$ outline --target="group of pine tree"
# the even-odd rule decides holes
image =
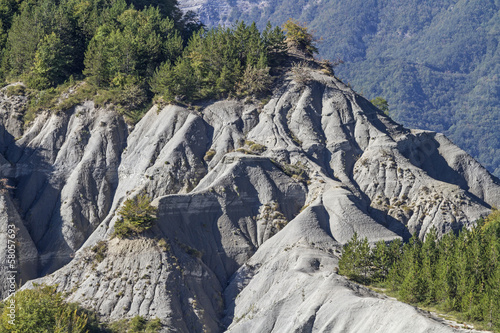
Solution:
[[[116,102],[135,108],[147,105],[155,95],[165,102],[185,101],[232,96],[262,95],[267,92],[272,81],[271,75],[274,68],[284,60],[287,50],[285,31],[269,24],[261,33],[254,24],[247,25],[241,21],[233,27],[222,27],[206,29],[192,12],[184,14],[179,10],[177,0],[0,0],[0,81],[5,83],[21,81],[27,86],[31,96],[43,100],[42,96],[67,83],[84,82],[97,95],[112,91]],[[291,34],[302,31],[308,39],[306,46],[312,47],[311,35],[303,28],[290,21],[289,26],[295,29]]]
[[[367,239],[361,239],[356,235],[344,246],[342,255],[339,261],[339,273],[364,284],[372,284],[386,288],[401,300],[410,303],[433,307],[446,312],[456,312],[460,318],[480,323],[484,328],[500,330],[500,210],[494,210],[489,216],[479,220],[471,230],[464,228],[457,233],[449,232],[438,239],[436,229],[430,229],[423,242],[415,235],[404,245],[399,239],[388,244],[382,241],[370,246]]]

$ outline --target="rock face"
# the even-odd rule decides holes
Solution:
[[[500,205],[499,182],[474,160],[440,134],[402,128],[337,79],[312,70],[297,74],[286,74],[278,80],[272,98],[264,105],[231,100],[208,103],[196,111],[177,106],[153,107],[134,128],[128,128],[121,117],[111,110],[96,108],[91,101],[60,114],[41,113],[17,141],[12,133],[23,130],[8,122],[10,109],[0,109],[0,171],[16,189],[3,189],[0,197],[1,225],[15,222],[22,237],[20,264],[38,269],[20,272],[24,281],[53,272],[45,277],[27,282],[26,288],[35,283],[58,284],[60,290],[68,293],[68,299],[94,310],[109,321],[141,315],[161,318],[165,332],[446,332],[455,331],[407,305],[378,296],[334,273],[341,247],[355,232],[371,241],[405,238],[416,232],[422,239],[430,228],[435,226],[440,234],[472,225],[477,218],[488,213],[491,205]],[[159,210],[156,225],[139,238],[120,240],[112,237],[117,211],[125,199],[146,192]],[[3,250],[6,239],[0,238]]]
[[[224,1],[204,0],[183,0],[179,1],[179,5],[180,9],[184,12],[191,11],[195,12],[203,23],[207,26],[217,26],[218,24],[225,25],[229,25],[228,18],[231,15],[232,7],[229,3]]]

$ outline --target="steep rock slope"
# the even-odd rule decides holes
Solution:
[[[48,254],[55,257],[74,253],[53,245],[63,239],[67,247],[79,248],[70,262],[52,274],[28,283],[58,284],[60,290],[68,293],[68,298],[96,311],[107,321],[138,315],[161,318],[165,331],[192,332],[251,331],[270,332],[364,332],[397,330],[403,332],[449,332],[453,330],[418,313],[414,308],[395,301],[381,298],[347,281],[335,273],[340,248],[355,232],[371,241],[405,238],[416,231],[421,238],[432,225],[441,233],[471,224],[500,201],[500,187],[497,180],[475,161],[443,136],[432,132],[408,130],[395,123],[334,77],[307,69],[306,78],[287,74],[280,78],[272,97],[265,106],[231,100],[208,103],[198,111],[175,106],[153,109],[130,131],[115,113],[86,104],[58,115],[42,114],[20,140],[9,143],[2,154],[10,165],[9,176],[17,187],[12,193],[19,203],[18,211],[39,254],[41,273],[53,268],[56,261],[46,261]],[[145,191],[158,208],[158,219],[154,228],[138,238],[123,240],[111,238],[117,210],[125,199]],[[52,215],[66,217],[61,219],[48,218],[39,222],[46,238],[52,235],[51,252],[44,247],[40,231],[25,213],[47,195],[25,200],[30,178],[46,179],[60,189],[61,201]],[[89,221],[88,228],[70,227],[70,217],[87,215],[101,206]],[[91,130],[79,151],[77,143],[84,124]],[[48,167],[27,163],[34,158]],[[83,203],[94,205],[89,211]],[[48,186],[37,185],[40,192]]]
[[[15,180],[15,188],[13,194],[17,202],[19,215],[23,218],[23,222],[39,252],[40,266],[39,275],[51,272],[70,261],[72,255],[92,233],[109,212],[117,182],[117,171],[127,135],[127,129],[123,120],[112,111],[94,108],[92,103],[87,103],[65,112],[57,114],[44,113],[37,117],[22,137],[14,139],[8,124],[1,126],[5,132],[3,138],[5,149],[1,152],[7,164],[2,174]],[[0,111],[6,118],[10,117],[8,108]],[[13,132],[22,131],[22,128],[15,127]]]

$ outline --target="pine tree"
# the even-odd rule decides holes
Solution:
[[[121,238],[139,234],[151,228],[156,218],[157,209],[151,205],[151,200],[147,195],[143,194],[137,196],[132,199],[127,199],[124,203],[123,207],[118,211],[120,218],[115,224],[114,236]]]
[[[283,24],[283,29],[286,34],[286,41],[289,47],[295,48],[305,53],[306,55],[311,56],[315,53],[318,53],[318,49],[315,45],[315,38],[306,26],[300,24],[296,20],[290,19]]]
[[[36,52],[33,66],[31,72],[31,76],[28,83],[33,87],[39,89],[44,89],[50,86],[55,86],[63,82],[69,75],[70,67],[71,63],[67,45],[53,32],[50,34],[45,36],[38,47]]]
[[[452,298],[454,294],[453,272],[455,271],[454,266],[454,249],[456,236],[452,233],[448,233],[442,237],[438,244],[438,257],[436,266],[435,279],[433,285],[436,303],[444,305],[447,310],[451,310],[452,306]]]
[[[360,249],[362,243],[358,236],[356,232],[355,232],[352,238],[343,246],[341,258],[339,260],[339,274],[345,275],[351,279],[355,280],[359,280],[360,276],[360,272],[359,267],[361,259],[359,257],[360,253],[359,249]]]
[[[360,240],[356,232],[355,232],[351,240],[344,245],[342,255],[339,261],[339,273],[347,276],[351,279],[357,281],[367,283],[370,281],[371,266],[370,247],[367,238]]]
[[[408,243],[403,246],[403,252],[400,263],[395,269],[399,270],[399,284],[398,293],[402,300],[408,302],[417,302],[422,299],[421,290],[420,262],[421,254],[421,243],[415,233]]]
[[[39,10],[32,5],[25,4],[20,14],[14,17],[11,28],[8,35],[6,52],[5,53],[6,60],[4,63],[4,72],[8,73],[12,76],[18,76],[29,71],[31,68],[33,60],[33,56],[35,53],[39,42],[46,33],[43,24],[43,20],[39,19]]]
[[[389,248],[383,240],[377,242],[371,252],[371,263],[373,267],[372,279],[375,281],[380,282],[384,280],[387,276],[390,265]]]
[[[111,76],[109,57],[110,50],[107,39],[112,29],[109,25],[103,25],[98,30],[96,34],[91,41],[85,54],[85,67],[84,74],[89,78],[90,82],[98,86],[105,85],[109,83]]]
[[[271,22],[268,22],[265,29],[262,34],[264,44],[267,51],[267,55],[269,60],[269,66],[274,67],[279,65],[283,61],[286,56],[287,48],[285,40],[286,38],[283,30],[278,27],[272,28]]]
[[[437,230],[433,227],[428,231],[426,235],[425,240],[422,246],[422,265],[421,276],[423,284],[422,288],[423,296],[429,303],[435,302],[436,298],[436,289],[435,285],[436,281],[436,267],[438,259],[438,253],[436,244],[437,238]]]
[[[7,40],[7,34],[12,25],[12,21],[16,13],[18,13],[19,9],[20,2],[13,0],[0,0],[0,50],[3,50],[6,44]]]
[[[457,244],[454,255],[455,269],[455,278],[456,292],[454,298],[454,310],[462,312],[467,312],[469,308],[470,299],[472,295],[471,287],[473,279],[470,275],[469,268],[470,270],[469,260],[468,245],[470,236],[468,231],[466,229],[461,231],[457,240]]]

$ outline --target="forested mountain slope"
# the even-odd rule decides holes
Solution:
[[[263,28],[268,20],[275,25],[281,25],[290,17],[306,22],[322,40],[318,45],[322,57],[332,60],[339,58],[346,62],[335,70],[338,75],[369,99],[380,95],[389,101],[392,117],[406,126],[443,132],[496,175],[500,174],[500,56],[498,41],[500,33],[500,2],[496,0],[381,1],[367,0],[296,1],[288,0],[249,1],[239,0],[180,0],[181,7],[197,10],[202,21],[207,25],[228,24],[237,20],[256,21],[259,28]]]

